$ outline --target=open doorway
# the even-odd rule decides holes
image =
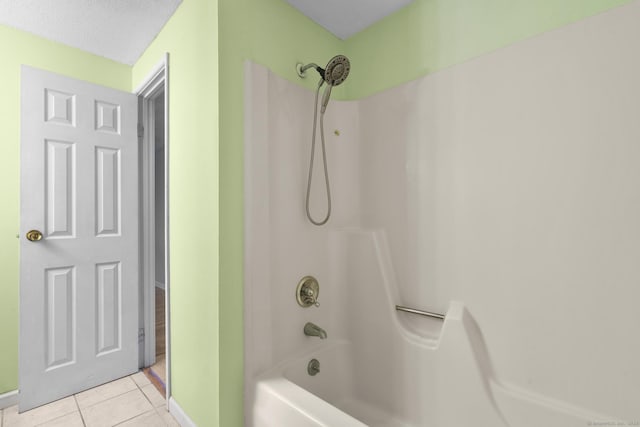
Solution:
[[[159,385],[166,390],[166,335],[165,306],[166,292],[165,259],[166,252],[164,235],[165,231],[165,169],[164,165],[165,153],[164,117],[165,107],[164,103],[165,95],[163,86],[156,96],[149,101],[153,103],[154,130],[153,137],[155,159],[154,160],[154,228],[155,236],[154,253],[155,259],[154,280],[155,288],[154,292],[155,330],[155,363],[149,367],[151,376],[159,381]]]
[[[168,180],[168,55],[164,59],[142,83],[136,93],[139,98],[139,114],[141,118],[139,129],[141,169],[140,189],[141,233],[140,255],[141,263],[141,296],[142,306],[140,321],[140,366],[158,389],[165,397],[170,397],[170,360],[169,311],[170,277],[169,273]]]

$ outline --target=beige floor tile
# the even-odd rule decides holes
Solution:
[[[85,408],[80,408],[87,427],[110,427],[154,409],[140,390],[136,389],[107,400]]]
[[[135,374],[131,375],[131,377],[134,381],[139,387],[142,387],[148,384],[150,384],[150,380],[147,377],[143,372],[138,372]]]
[[[76,411],[64,416],[55,419],[39,425],[38,427],[85,427],[83,422],[79,411]]]
[[[137,389],[136,383],[129,377],[125,377],[88,390],[87,390],[76,395],[76,399],[80,408],[82,409],[96,404],[133,390]]]
[[[165,424],[170,427],[181,427],[180,425],[166,409],[162,407],[157,407],[156,411]]]
[[[28,411],[18,414],[18,410],[17,406],[13,406],[4,410],[4,418],[2,427],[32,427],[50,421],[78,410],[73,396],[68,397]]]
[[[165,406],[166,402],[165,398],[161,395],[153,384],[149,384],[140,388],[146,396],[154,407],[158,407]]]
[[[165,422],[161,418],[154,410],[149,411],[132,419],[126,421],[121,424],[118,424],[118,427],[156,427],[165,426]]]

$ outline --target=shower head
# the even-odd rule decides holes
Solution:
[[[342,83],[346,79],[349,74],[350,68],[350,61],[345,55],[335,55],[328,63],[325,69],[322,68],[316,64],[312,63],[305,65],[298,63],[296,67],[298,75],[303,78],[306,76],[306,70],[313,68],[319,73],[324,82],[332,86],[336,86]]]
[[[336,55],[330,60],[325,69],[323,75],[323,79],[327,84],[323,96],[321,108],[321,113],[324,114],[326,110],[329,101],[332,88],[334,86],[340,85],[346,79],[349,74],[350,68],[350,61],[345,55]]]
[[[350,61],[345,55],[335,55],[328,63],[325,70],[314,63],[306,64],[308,65],[297,64],[297,72],[299,76],[304,78],[306,70],[310,68],[316,69],[322,78],[319,85],[318,90],[321,85],[326,82],[327,86],[325,89],[322,100],[321,109],[322,115],[325,112],[330,98],[332,87],[342,84],[348,76],[350,71]]]
[[[336,86],[342,83],[348,77],[350,70],[350,61],[346,56],[342,55],[337,55],[332,58],[327,65],[324,71],[323,76],[324,80],[331,86]]]

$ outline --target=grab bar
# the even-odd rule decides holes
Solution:
[[[420,310],[407,307],[398,305],[396,305],[396,310],[424,316],[436,318],[443,320],[445,319],[445,315],[442,314],[425,311]]]

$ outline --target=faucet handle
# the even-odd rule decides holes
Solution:
[[[315,293],[313,288],[309,287],[304,289],[300,292],[304,293],[303,300],[306,304],[313,305],[318,308],[321,304],[317,301],[317,297]]]
[[[298,304],[303,307],[309,307],[312,305],[319,308],[320,303],[317,301],[319,293],[319,285],[316,279],[310,276],[306,276],[300,281],[296,290],[296,296]]]
[[[320,304],[317,300],[317,296],[313,289],[309,287],[304,289],[301,292],[304,294],[302,298],[303,302],[308,305],[313,305],[318,308]]]

